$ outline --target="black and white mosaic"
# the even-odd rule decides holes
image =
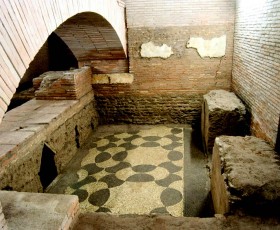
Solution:
[[[151,128],[128,133],[117,133],[113,135],[102,136],[94,139],[88,154],[83,159],[81,163],[81,168],[77,172],[79,179],[65,190],[67,194],[74,194],[79,196],[81,211],[111,212],[117,214],[139,214],[162,213],[168,213],[174,216],[183,216],[183,129],[164,126],[155,126]]]

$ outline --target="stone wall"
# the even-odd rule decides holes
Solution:
[[[0,129],[0,189],[33,192],[42,192],[42,185],[38,174],[40,170],[42,152],[45,142],[55,155],[55,163],[59,174],[62,171],[74,155],[79,147],[84,144],[87,137],[98,124],[98,118],[93,99],[93,94],[89,93],[79,100],[56,101],[38,100],[34,99],[13,110],[9,111],[5,116],[1,124]]]
[[[280,77],[279,73],[280,59],[279,50],[280,52],[280,37],[279,22],[280,2],[271,0],[265,1],[244,1],[238,0],[236,14],[234,51],[233,68],[233,89],[249,108],[252,114],[251,128],[252,134],[264,139],[275,145],[276,141],[279,120],[280,108]]]

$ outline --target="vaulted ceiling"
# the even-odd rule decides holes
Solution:
[[[69,19],[56,29],[55,32],[67,45],[73,53],[78,61],[92,60],[103,59],[121,59],[126,58],[121,42],[116,32],[109,22],[104,18],[100,15],[93,13],[90,12],[78,14],[73,17]]]

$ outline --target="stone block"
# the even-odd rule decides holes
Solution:
[[[201,119],[201,129],[203,141],[204,148],[205,152],[212,153],[212,149],[214,145],[214,141],[216,137],[221,135],[238,136],[244,136],[246,133],[246,126],[245,117],[246,111],[245,107],[241,101],[234,93],[223,90],[213,90],[207,94],[203,95],[203,99]]]
[[[86,94],[92,91],[91,81],[91,77],[92,73],[90,67],[83,67],[80,69],[65,71],[50,71],[43,74],[33,80],[33,86],[35,89],[35,95],[36,99],[43,100],[63,99],[68,100],[79,99]]]
[[[279,215],[280,203],[280,174],[279,159],[272,147],[263,140],[252,136],[241,137],[223,136],[215,138],[215,144],[213,149],[211,179],[211,190],[215,213],[220,214],[231,213],[235,214],[240,212],[249,215]]]
[[[134,79],[134,78],[133,74],[125,73],[119,73],[117,74],[93,74],[92,83],[93,84],[132,84]]]
[[[71,228],[75,220],[76,220],[79,209],[79,204],[78,197],[73,195],[44,194],[40,193],[11,192],[6,191],[0,191],[0,199],[2,203],[3,211],[9,229],[25,230],[30,229],[46,229],[61,229],[65,230]]]

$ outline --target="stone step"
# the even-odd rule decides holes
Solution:
[[[37,229],[44,230],[56,230],[65,230],[70,228],[76,220],[79,208],[78,197],[73,195],[62,195],[52,194],[32,193],[21,192],[7,191],[0,191],[0,200],[2,204],[3,212],[7,223],[8,229],[25,230],[33,230]]]
[[[211,190],[215,213],[223,214],[228,213],[237,213],[241,212],[247,215],[253,215],[270,216],[279,215],[280,205],[280,176],[279,157],[270,145],[263,140],[252,136],[241,137],[239,136],[221,136],[215,139],[215,144],[213,149],[211,179]]]

